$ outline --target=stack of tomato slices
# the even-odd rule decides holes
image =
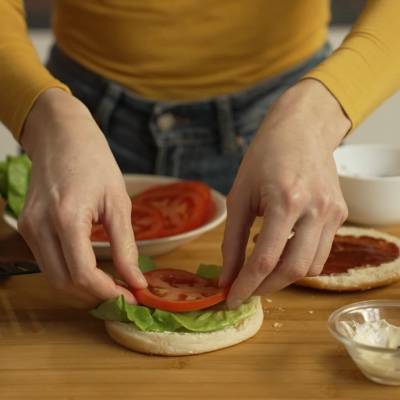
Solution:
[[[187,271],[183,270],[165,268],[163,269],[156,269],[145,273],[144,275],[148,283],[148,287],[144,289],[133,289],[133,293],[140,304],[149,307],[172,312],[185,312],[201,310],[217,304],[225,300],[228,292],[228,288],[219,288],[215,280],[206,279]]]
[[[148,240],[171,236],[186,232],[194,229],[206,223],[214,214],[214,204],[212,200],[210,188],[206,185],[200,182],[192,181],[181,181],[179,182],[153,187],[137,195],[132,198],[132,223],[136,240]],[[94,241],[109,241],[108,235],[101,224],[95,224],[92,230],[91,239]]]

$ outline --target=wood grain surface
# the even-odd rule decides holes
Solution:
[[[75,301],[59,294],[50,288],[41,274],[15,277],[0,281],[0,399],[30,400],[151,399],[382,399],[400,399],[400,388],[377,385],[364,378],[347,354],[344,348],[331,337],[327,330],[326,324],[329,314],[338,307],[356,301],[381,298],[400,298],[400,284],[363,293],[343,294],[329,294],[305,289],[289,288],[264,299],[265,319],[263,327],[257,336],[240,345],[205,355],[167,358],[136,354],[114,344],[105,333],[102,322],[94,319]],[[194,268],[201,262],[220,263],[220,244],[223,230],[222,226],[191,243],[156,260],[159,266]],[[31,258],[29,251],[19,236],[0,222],[0,257],[11,259]],[[385,230],[400,235],[400,226]],[[101,264],[107,269],[111,265]]]

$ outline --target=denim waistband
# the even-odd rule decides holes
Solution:
[[[148,110],[156,105],[163,106],[179,106],[200,108],[207,107],[213,102],[218,102],[219,99],[224,99],[228,98],[232,103],[233,107],[238,108],[245,107],[248,103],[253,101],[276,87],[289,82],[294,79],[297,80],[304,73],[324,59],[330,51],[331,47],[329,43],[325,43],[323,47],[303,62],[288,70],[280,74],[257,83],[241,91],[230,94],[225,94],[197,100],[184,100],[180,101],[170,100],[161,100],[149,99],[141,96],[126,88],[119,84],[99,75],[76,62],[64,52],[56,45],[53,46],[49,60],[48,66],[51,70],[54,64],[73,75],[78,75],[93,87],[96,87],[103,91],[111,82],[114,86],[120,88],[113,91],[122,93],[127,96],[127,100],[134,106]]]
[[[235,130],[235,114],[240,114],[241,110],[251,107],[257,100],[269,94],[277,92],[277,88],[283,89],[293,84],[311,68],[324,59],[330,50],[330,44],[325,44],[322,48],[306,60],[287,71],[281,74],[258,83],[239,92],[192,101],[161,101],[144,98],[119,84],[99,75],[76,62],[57,46],[53,46],[47,66],[54,75],[68,84],[68,80],[77,79],[80,83],[90,87],[90,91],[97,102],[96,111],[96,119],[101,127],[106,125],[116,107],[122,105],[135,112],[142,112],[150,115],[152,135],[159,146],[168,146],[168,142],[185,141],[185,132],[174,129],[169,132],[165,127],[160,127],[157,121],[164,115],[178,115],[192,121],[198,120],[205,121],[214,126],[220,144],[221,152],[226,153],[234,152],[237,148],[237,136]],[[215,141],[215,136],[209,139]]]

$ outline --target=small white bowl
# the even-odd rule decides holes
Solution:
[[[205,224],[195,229],[181,234],[157,239],[136,241],[140,255],[155,256],[164,254],[194,239],[216,227],[224,221],[226,217],[226,199],[222,194],[212,189],[212,198],[215,205],[215,212],[213,217]],[[124,177],[128,193],[132,196],[145,190],[153,186],[179,181],[180,179],[162,176],[131,174],[126,174]],[[111,251],[109,242],[91,242],[98,259],[111,259]],[[17,230],[17,221],[11,214],[4,213],[3,217],[5,222],[11,227]]]
[[[355,223],[366,225],[390,225],[400,223],[400,147],[378,144],[352,144],[340,146],[335,152],[334,156],[339,177],[340,185],[349,210],[348,220]]]

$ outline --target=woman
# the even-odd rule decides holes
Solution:
[[[56,0],[54,6],[54,30],[56,41],[47,69],[40,64],[27,36],[21,1],[5,0],[0,5],[1,118],[18,139],[33,162],[31,182],[26,204],[19,222],[20,230],[47,277],[57,287],[93,302],[123,294],[130,303],[135,301],[131,293],[97,268],[89,237],[93,221],[102,221],[110,235],[115,266],[128,285],[141,288],[147,284],[137,267],[137,253],[130,221],[130,204],[120,172],[156,173],[203,180],[228,194],[228,214],[222,249],[224,267],[220,285],[232,284],[227,304],[234,308],[253,293],[262,294],[277,290],[304,276],[319,274],[329,253],[335,232],[346,218],[347,212],[339,186],[332,154],[347,132],[396,89],[399,83],[399,29],[400,3],[395,0],[370,1],[340,49],[328,57],[326,43],[329,8],[328,0],[292,0],[212,1],[113,0],[101,1]],[[246,263],[244,257],[250,227],[256,215],[265,218],[255,248]],[[296,236],[288,242],[287,238],[293,229]]]

